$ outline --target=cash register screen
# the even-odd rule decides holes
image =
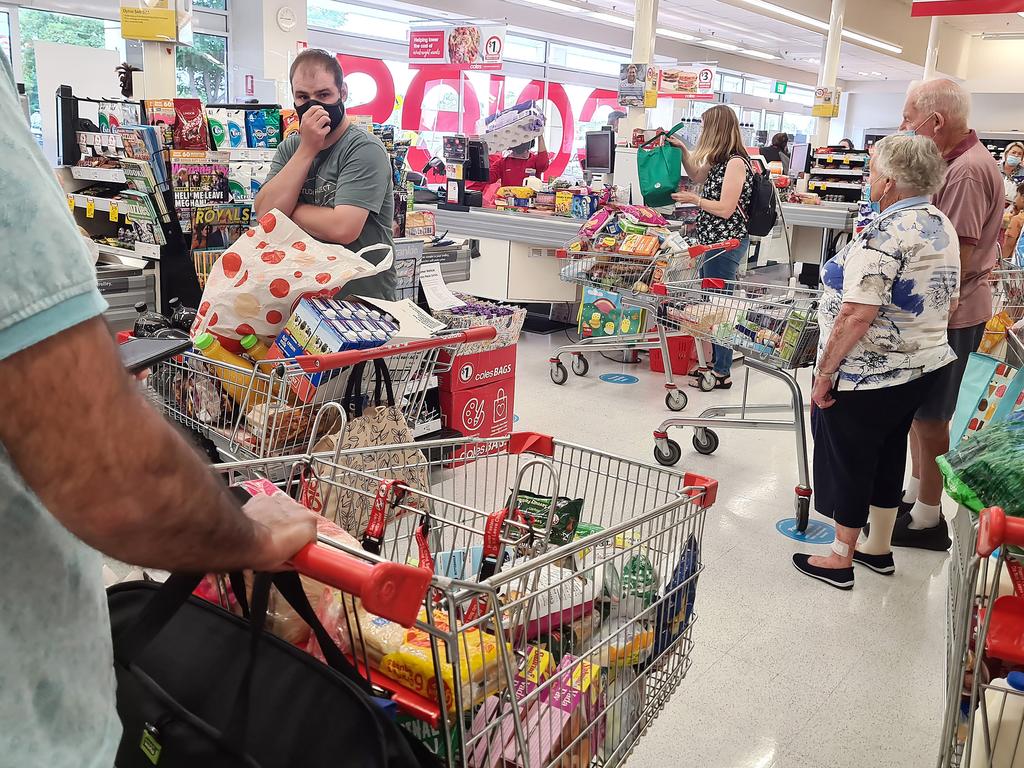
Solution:
[[[615,135],[613,131],[603,131],[589,132],[585,134],[586,169],[588,173],[612,173],[614,169],[614,145]]]

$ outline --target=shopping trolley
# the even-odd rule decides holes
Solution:
[[[424,737],[445,765],[458,768],[622,765],[690,669],[697,614],[693,611],[706,513],[715,500],[718,483],[702,476],[662,469],[537,434],[521,433],[505,437],[428,441],[405,447],[421,451],[421,459],[395,465],[393,446],[360,450],[357,470],[354,450],[234,463],[219,467],[229,480],[276,477],[281,488],[316,510],[332,495],[343,494],[366,518],[366,530],[355,530],[370,560],[415,565],[430,572],[430,586],[412,630],[395,629],[349,596],[324,594],[317,611],[334,605],[339,643],[368,678],[397,705],[400,721]],[[425,469],[430,479],[424,488],[400,480]],[[379,469],[367,469],[367,457],[379,457]],[[578,522],[565,503],[577,505]]]
[[[1024,319],[1024,268],[1017,266],[1008,260],[1001,260],[991,274],[991,280],[993,291],[993,314],[997,315],[1002,312],[1006,312],[1011,322],[1016,323]]]
[[[741,404],[713,406],[694,418],[669,418],[655,430],[654,458],[665,467],[675,465],[681,457],[681,446],[667,435],[672,427],[691,427],[695,429],[692,444],[697,453],[711,455],[719,448],[719,437],[711,427],[792,431],[796,439],[799,482],[795,489],[795,507],[798,530],[805,531],[809,518],[811,492],[803,395],[795,376],[796,369],[814,364],[818,335],[816,315],[819,291],[784,286],[713,279],[666,283],[662,289],[664,296],[657,313],[659,326],[733,349],[745,357]],[[790,393],[790,402],[781,404],[748,404],[750,369],[785,383]],[[791,411],[792,419],[763,419],[760,414]]]
[[[495,338],[495,328],[487,326],[456,331],[441,331],[434,337],[361,350],[258,361],[252,369],[212,360],[196,352],[187,352],[154,368],[146,383],[151,397],[169,418],[212,442],[223,456],[237,460],[294,454],[303,450],[311,438],[338,431],[338,425],[321,419],[322,431],[312,431],[317,416],[326,403],[341,401],[345,395],[350,372],[360,363],[368,363],[363,369],[363,393],[376,386],[373,361],[383,361],[391,381],[395,402],[413,428],[424,411],[427,392],[437,385],[437,375],[448,371],[461,345]]]
[[[702,256],[712,250],[737,248],[740,240],[731,239],[715,244],[690,246],[687,250],[653,257],[639,257],[611,252],[558,250],[558,257],[569,261],[561,270],[561,279],[585,287],[592,287],[616,293],[621,297],[622,305],[645,310],[648,318],[653,317],[661,298],[655,291],[664,281],[678,281],[696,278],[702,263]],[[669,332],[659,323],[654,330],[636,334],[590,337],[557,348],[549,359],[549,375],[554,384],[561,385],[568,380],[568,372],[561,358],[571,354],[571,369],[578,376],[586,376],[590,367],[586,353],[630,352],[660,350],[665,370],[666,406],[673,411],[682,411],[688,403],[687,394],[676,385],[672,370],[668,338],[690,334]],[[705,361],[702,348],[698,345],[698,368],[695,373],[697,386],[704,392],[714,389],[714,379]]]
[[[969,512],[961,506],[952,526],[955,545],[949,573],[950,604],[947,638],[947,691],[938,764],[940,768],[963,766],[1000,768],[1020,765],[1024,757],[1024,680],[999,682],[1005,670],[1019,669],[1024,662],[1024,599],[1015,593],[1022,574],[1021,556],[1009,550],[1024,546],[1024,520],[1006,516],[1001,508],[983,509],[974,523]],[[1013,571],[1011,592],[1000,588],[1000,579],[1006,569]]]

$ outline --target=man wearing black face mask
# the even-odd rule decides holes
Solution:
[[[281,210],[309,234],[322,241],[344,245],[354,251],[376,244],[393,245],[394,192],[391,162],[381,142],[370,133],[354,125],[345,113],[344,102],[347,92],[340,64],[334,56],[320,49],[307,49],[298,55],[291,66],[290,79],[296,110],[300,118],[300,129],[283,141],[277,150],[270,173],[255,200],[255,213],[260,216],[274,208]],[[395,298],[395,273],[393,267],[383,273],[347,283],[343,292],[391,300]],[[383,258],[383,253],[373,252],[367,255],[376,262]]]

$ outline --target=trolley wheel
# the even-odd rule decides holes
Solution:
[[[565,366],[561,362],[557,362],[551,365],[549,373],[550,377],[554,384],[559,385],[563,385],[567,380],[568,376],[568,372]]]
[[[719,446],[719,439],[716,433],[710,429],[704,428],[696,428],[692,442],[695,450],[702,455],[710,455],[714,453]]]
[[[671,390],[666,394],[665,401],[666,405],[669,410],[676,412],[684,410],[688,403],[688,398],[685,392],[678,390]]]
[[[715,388],[714,374],[708,370],[701,373],[698,383],[699,389],[703,392],[712,392]]]
[[[681,457],[681,447],[676,441],[669,439],[665,440],[667,452],[663,453],[658,443],[655,444],[654,453],[655,458],[658,463],[664,466],[673,466],[678,463]]]
[[[795,496],[795,505],[797,529],[798,532],[805,532],[808,526],[809,522],[810,498],[805,496]]]
[[[586,376],[589,371],[589,362],[584,355],[580,354],[581,355],[573,355],[572,368],[574,374],[578,376]]]

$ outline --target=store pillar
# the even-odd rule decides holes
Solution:
[[[658,0],[636,0],[632,44],[632,62],[649,64],[654,62],[658,8]],[[645,107],[629,107],[628,115],[620,124],[619,135],[631,136],[634,129],[646,127]]]
[[[143,41],[142,46],[142,70],[143,94],[135,93],[135,98],[153,99],[158,98],[173,98],[176,94],[176,44],[164,42]]]
[[[923,80],[935,79],[936,73],[937,61],[939,50],[939,16],[931,16],[930,23],[929,35],[926,52],[926,60],[924,65]]]
[[[832,0],[828,36],[826,41],[825,54],[817,84],[819,88],[826,88],[834,93],[838,75],[843,26],[846,7],[846,0]],[[820,146],[827,145],[828,141],[831,118],[819,117],[814,138],[814,146]]]

